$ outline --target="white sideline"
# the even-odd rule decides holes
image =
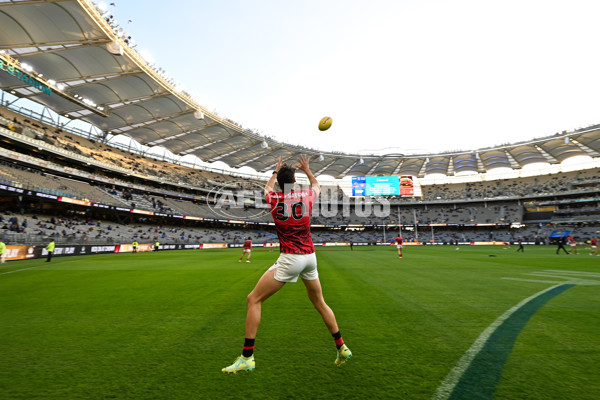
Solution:
[[[433,395],[432,400],[444,400],[448,399],[460,379],[478,353],[479,353],[489,338],[502,323],[514,313],[526,304],[537,297],[568,282],[555,285],[539,292],[527,298],[508,310],[484,330],[449,373]]]
[[[40,268],[45,266],[43,265],[39,266],[32,267],[26,268],[11,271],[0,273],[0,275],[9,274],[11,273],[23,271],[31,269]]]

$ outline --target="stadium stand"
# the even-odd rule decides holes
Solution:
[[[0,180],[2,184],[32,192],[65,197],[103,205],[111,209],[112,213],[79,210],[76,205],[67,205],[40,198],[27,204],[11,197],[3,203],[2,230],[9,243],[41,243],[54,236],[58,243],[109,243],[159,240],[164,243],[216,243],[239,244],[249,235],[259,244],[277,240],[272,227],[253,225],[272,221],[268,210],[256,208],[254,204],[217,203],[210,194],[215,188],[248,189],[263,187],[265,181],[254,179],[242,181],[236,177],[175,164],[134,153],[70,133],[56,132],[55,128],[26,118],[7,109],[1,109],[0,129],[2,135]],[[576,227],[577,237],[582,240],[596,233],[599,210],[597,193],[600,186],[600,172],[594,169],[523,178],[439,185],[422,185],[422,198],[372,198],[376,205],[387,202],[389,211],[380,216],[367,212],[345,195],[339,186],[324,186],[322,196],[313,213],[313,234],[316,242],[360,242],[374,244],[390,241],[398,231],[408,240],[430,243],[513,241],[519,236],[533,242],[543,243],[550,231],[558,227]],[[196,217],[204,220],[175,223],[172,216]],[[130,213],[132,208],[159,214],[139,217]],[[414,227],[412,231],[399,231],[397,226]],[[21,131],[8,129],[9,125],[22,127]],[[98,163],[90,169],[89,159]],[[510,228],[515,223],[521,228]]]

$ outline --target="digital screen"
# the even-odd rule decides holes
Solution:
[[[370,176],[364,177],[352,177],[352,196],[384,196],[401,195],[400,177],[396,176]],[[410,189],[412,189],[412,177],[409,177],[411,182],[405,181],[405,191],[406,195],[413,195],[412,190],[409,190],[408,183],[410,183]]]
[[[352,196],[415,196],[415,183],[412,176],[402,175],[404,176],[352,176]]]
[[[355,196],[365,196],[366,194],[366,179],[363,175],[363,177],[352,177],[352,195]]]
[[[400,193],[399,177],[395,176],[377,176],[375,177],[366,177],[366,194],[374,196],[383,195],[399,195]]]

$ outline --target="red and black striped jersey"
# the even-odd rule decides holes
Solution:
[[[282,192],[269,192],[266,196],[266,200],[270,207],[271,213],[273,217],[280,243],[280,251],[284,253],[305,254],[310,254],[315,252],[310,231],[310,217],[313,205],[316,198],[314,190],[308,189],[299,191],[292,191],[286,194]]]

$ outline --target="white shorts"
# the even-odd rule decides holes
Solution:
[[[570,246],[572,247],[576,247],[576,243],[571,243]]]
[[[281,253],[275,264],[268,269],[270,270],[275,270],[275,280],[282,282],[297,282],[298,278],[299,277],[306,280],[314,280],[318,278],[316,254],[315,253],[307,254],[295,254]]]
[[[598,247],[594,245],[591,246],[592,249],[596,249]]]
[[[243,249],[243,253],[250,253],[251,251],[251,249]]]
[[[397,245],[397,249],[402,249],[403,247],[403,245]]]

